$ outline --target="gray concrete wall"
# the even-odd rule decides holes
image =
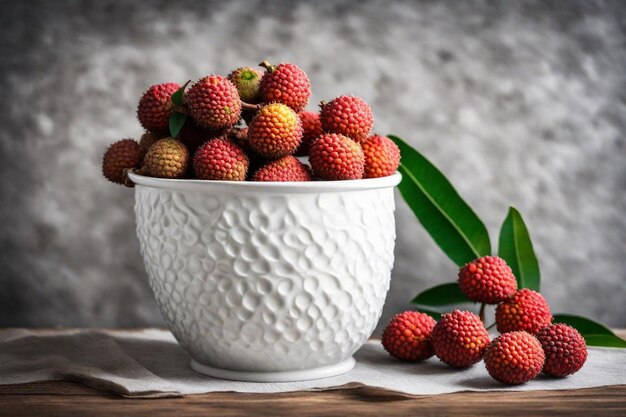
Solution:
[[[181,81],[263,60],[295,62],[307,71],[313,83],[313,103],[349,92],[364,97],[374,108],[377,132],[401,134],[442,169],[489,226],[494,241],[510,203],[523,213],[532,234],[543,272],[543,289],[554,310],[582,313],[616,326],[626,326],[626,86],[626,3],[617,1],[483,2],[265,2],[2,1],[0,19],[0,232],[0,326],[143,326],[163,323],[149,291],[134,231],[132,191],[106,183],[100,174],[100,156],[108,144],[118,138],[139,136],[141,131],[134,114],[138,97],[150,83]],[[412,295],[431,285],[454,279],[456,269],[431,240],[398,197],[397,261],[383,321],[406,306]]]

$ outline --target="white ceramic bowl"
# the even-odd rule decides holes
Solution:
[[[395,226],[393,189],[402,177],[397,173],[389,177],[351,181],[290,183],[235,182],[161,179],[129,174],[135,186],[137,232],[150,283],[164,319],[175,337],[192,358],[192,367],[197,371],[220,378],[253,381],[289,381],[322,378],[346,372],[354,366],[353,354],[370,336],[380,317],[388,288],[394,257]]]

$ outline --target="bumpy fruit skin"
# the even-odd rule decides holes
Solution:
[[[484,360],[487,371],[492,377],[503,384],[512,385],[522,384],[535,378],[541,371],[545,357],[542,347],[538,340],[532,335],[524,331],[514,331],[516,332],[505,333],[493,340],[486,350],[484,356]]]
[[[254,104],[260,101],[259,89],[260,91],[260,82],[263,75],[259,70],[249,67],[240,67],[231,72],[228,76],[228,78],[236,87],[243,102]]]
[[[160,139],[161,139],[168,136],[165,135],[164,137],[164,135],[148,131],[145,131],[142,135],[140,139],[139,144],[141,148],[144,153],[145,154],[150,147]]]
[[[224,137],[223,137],[210,140],[199,148],[196,152],[193,159],[193,167],[196,178],[206,180],[245,181],[249,165],[249,159],[241,148]]]
[[[137,110],[137,116],[141,125],[146,129],[152,132],[159,133],[164,133],[168,131],[169,125],[169,119],[173,106],[171,99],[172,94],[177,91],[180,87],[177,83],[165,83],[151,86],[143,95],[139,102]]]
[[[320,116],[322,127],[325,132],[342,134],[349,137],[358,142],[364,140],[369,134],[373,125],[373,114],[371,108],[365,101],[358,97],[352,96],[340,96],[327,103],[322,103]]]
[[[187,148],[178,140],[169,137],[160,140],[150,147],[144,158],[143,172],[149,176],[172,179],[181,178],[185,175],[188,167],[190,157]]]
[[[144,152],[136,141],[132,139],[124,139],[114,143],[108,148],[103,157],[102,168],[103,175],[110,181],[119,184],[124,184],[126,177],[125,170],[140,167]]]
[[[221,137],[228,132],[228,129],[213,130],[200,127],[193,120],[189,118],[185,122],[178,135],[178,138],[187,148],[192,156],[200,146],[209,140],[214,138]]]
[[[293,154],[300,144],[302,139],[303,130],[300,120],[295,112],[289,107],[280,103],[272,103],[261,108],[250,123],[248,131],[248,142],[252,149],[260,155],[266,158],[274,159]]]
[[[285,104],[298,113],[305,108],[311,95],[311,86],[307,74],[297,66],[289,63],[282,63],[277,66],[271,65],[266,62],[260,63],[268,70],[262,77],[260,85],[260,92],[261,100],[267,103],[276,102]]]
[[[361,142],[361,144],[365,157],[365,167],[364,178],[377,178],[392,175],[396,170],[400,163],[400,152],[398,147],[392,140],[387,137],[378,135],[374,135]]]
[[[241,103],[238,91],[234,84],[224,77],[219,75],[209,75],[197,81],[186,93],[186,101],[191,116],[200,127],[213,130],[227,129],[235,125],[238,121],[241,115]]]
[[[552,317],[548,303],[542,295],[530,289],[522,289],[515,292],[511,297],[504,301],[496,307],[496,320],[497,328],[500,333],[504,333],[521,330],[526,331],[532,334],[536,334],[539,330],[551,323]]]
[[[363,175],[365,159],[363,152],[360,145],[344,135],[336,134],[323,134],[316,139],[311,145],[309,155],[309,161],[316,177],[323,180],[348,180],[361,179]]]
[[[502,258],[495,256],[487,256],[477,259],[465,265],[459,272],[458,277],[458,281],[461,291],[471,300],[489,304],[496,304],[506,299],[510,296],[514,294],[517,289],[517,284],[516,279],[511,269]]]
[[[432,331],[436,324],[435,320],[426,314],[414,311],[407,311],[396,315],[392,318],[383,332],[382,337],[382,344],[386,351],[392,356],[398,359],[412,362],[421,361],[430,358],[434,353],[431,343],[430,338]]]
[[[579,332],[572,327],[562,323],[558,323],[545,327],[538,332],[537,337],[541,345],[545,354],[545,362],[543,366],[543,372],[548,375],[558,377],[563,377],[573,374],[582,368],[587,358],[588,353],[585,340]]]
[[[233,127],[228,133],[227,138],[232,142],[239,146],[245,153],[249,159],[249,163],[247,180],[252,181],[252,178],[259,168],[269,161],[255,152],[250,146],[248,140],[248,127]]]
[[[488,333],[484,325],[478,316],[472,312],[456,310],[447,314],[443,314],[441,318],[434,328],[431,337],[431,342],[436,356],[443,362],[455,368],[466,368],[480,361],[484,351],[488,346],[490,341]]]
[[[321,122],[319,118],[319,114],[311,111],[304,111],[299,113],[299,117],[301,121],[303,129],[303,135],[301,143],[295,153],[298,156],[307,156],[309,153],[311,143],[319,136],[323,133],[321,126]]]
[[[290,182],[306,181],[311,181],[312,179],[310,169],[296,158],[292,156],[285,156],[285,157],[272,161],[258,169],[251,180],[256,181]]]

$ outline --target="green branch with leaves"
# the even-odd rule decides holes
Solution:
[[[403,176],[399,189],[402,196],[417,218],[439,247],[457,266],[461,267],[477,258],[492,254],[489,234],[484,224],[473,210],[462,198],[444,174],[419,152],[397,136],[388,135],[400,147],[401,159],[399,170]],[[511,207],[500,229],[498,244],[498,256],[505,260],[512,270],[517,280],[518,288],[526,288],[539,291],[541,282],[539,263],[534,250],[528,229],[519,211]],[[460,304],[472,303],[461,291],[457,282],[447,282],[425,290],[414,297],[412,303],[416,305],[418,310],[438,319],[442,311],[451,309]],[[553,322],[569,324],[580,332],[589,346],[626,347],[626,341],[620,338],[605,326],[587,318],[568,314],[554,314]],[[479,310],[484,310],[484,304]]]

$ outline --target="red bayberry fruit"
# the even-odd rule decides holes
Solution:
[[[512,385],[522,384],[535,378],[541,371],[544,361],[545,355],[540,343],[534,336],[524,331],[514,331],[516,332],[505,333],[494,340],[485,351],[484,360],[488,373],[495,379],[505,384]]]
[[[139,102],[137,110],[137,116],[142,126],[149,131],[159,134],[163,134],[167,132],[169,128],[169,117],[173,108],[171,97],[173,93],[177,91],[180,87],[177,83],[166,83],[151,86],[143,95]]]
[[[294,182],[301,181],[311,181],[311,174],[310,169],[296,158],[292,156],[287,156],[268,163],[257,170],[252,179],[254,181]]]
[[[550,324],[552,320],[549,306],[544,297],[539,293],[529,289],[521,289],[516,292],[509,298],[504,301],[496,307],[496,320],[497,328],[500,333],[523,330],[535,335],[542,328]]]
[[[588,353],[585,340],[579,332],[572,327],[562,323],[558,323],[545,327],[538,332],[537,337],[542,346],[545,356],[545,362],[543,366],[543,372],[549,376],[563,377],[575,373],[580,370],[586,361]]]
[[[311,93],[311,86],[308,77],[305,72],[295,65],[287,63],[282,63],[276,66],[264,61],[260,65],[266,68],[267,72],[263,75],[260,85],[260,95],[263,102],[267,103],[276,102],[285,104],[298,113],[305,108]]]
[[[377,178],[392,175],[396,170],[400,163],[400,152],[398,147],[392,140],[387,137],[378,135],[373,135],[361,142],[365,158],[365,169],[364,178]]]
[[[352,180],[362,178],[364,170],[364,162],[365,158],[360,145],[349,138],[339,134],[323,134],[316,139],[311,145],[310,150],[309,161],[315,176],[324,180]]]
[[[453,367],[460,368],[468,367],[478,362],[481,358],[490,341],[488,333],[484,325],[478,316],[472,312],[456,310],[447,314],[443,314],[441,318],[433,330],[431,337],[431,341],[436,355],[441,361]]]
[[[239,121],[241,114],[241,102],[237,88],[225,77],[218,75],[209,75],[197,81],[186,93],[186,100],[190,114],[195,121],[200,127],[216,131],[222,129],[227,129],[233,126]]]
[[[471,300],[489,304],[495,304],[505,300],[517,290],[517,281],[511,269],[502,258],[495,256],[486,256],[475,260],[465,265],[459,272],[458,277],[458,281],[461,291]]]
[[[386,351],[392,356],[398,359],[406,361],[419,361],[427,359],[434,354],[430,339],[431,334],[436,322],[433,318],[423,313],[412,311],[407,311],[402,313],[395,315],[388,324],[383,333],[382,338],[382,344]]]
[[[103,174],[109,181],[120,184],[124,184],[126,177],[126,171],[140,166],[143,158],[144,152],[136,141],[132,139],[123,139],[113,144],[108,148],[103,157],[102,168]]]
[[[209,141],[200,147],[194,155],[193,164],[194,171],[196,178],[207,180],[244,181],[246,177],[249,165],[248,157],[240,147],[225,138],[217,138]]]
[[[369,134],[373,125],[373,114],[371,108],[365,101],[358,97],[352,96],[340,96],[327,103],[322,103],[320,117],[322,128],[325,132],[342,134],[349,137],[358,142],[364,140]]]

